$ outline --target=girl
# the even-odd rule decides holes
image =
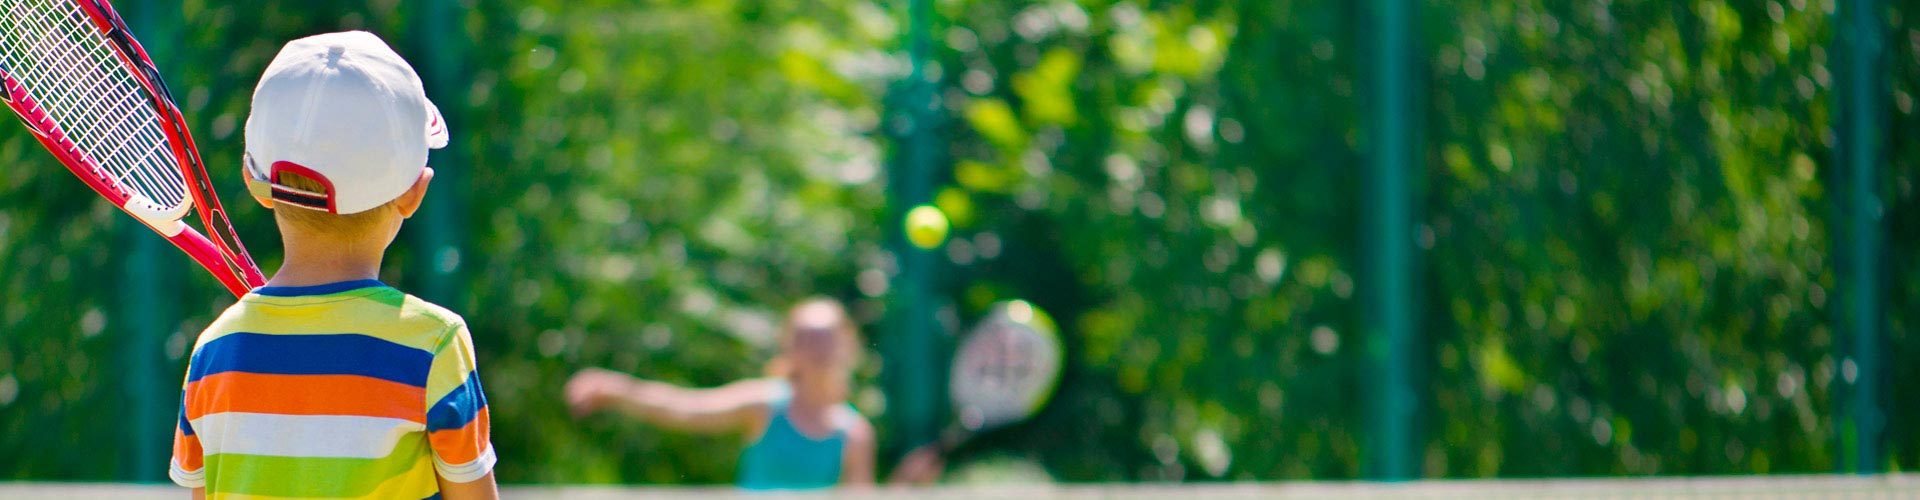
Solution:
[[[740,457],[737,485],[750,489],[810,489],[844,485],[864,487],[874,483],[875,437],[870,423],[847,402],[852,374],[862,350],[853,324],[841,304],[830,299],[815,298],[793,307],[780,334],[780,353],[767,365],[769,377],[738,381],[710,389],[686,388],[600,369],[586,369],[575,375],[565,387],[567,401],[577,417],[607,408],[667,428],[699,433],[745,433],[750,443]]]

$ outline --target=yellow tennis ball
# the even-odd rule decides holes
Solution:
[[[949,230],[949,222],[945,215],[937,208],[930,205],[921,205],[910,210],[907,214],[905,221],[905,229],[907,238],[913,245],[922,249],[932,249],[941,245],[947,237]]]

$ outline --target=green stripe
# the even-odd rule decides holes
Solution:
[[[391,288],[384,288],[373,294],[367,295],[367,299],[397,308],[402,308],[407,297],[405,293],[399,290]]]
[[[291,497],[354,497],[367,495],[383,483],[412,469],[418,460],[429,460],[424,436],[415,434],[401,439],[392,454],[378,459],[297,457],[233,454],[214,454],[205,457],[205,468],[209,493],[223,493]]]

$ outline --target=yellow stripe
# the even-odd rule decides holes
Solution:
[[[290,497],[226,493],[222,493],[209,491],[207,494],[207,500],[309,500],[302,497]]]
[[[196,347],[229,334],[243,332],[274,335],[325,334],[353,333],[366,335],[422,350],[433,351],[447,341],[447,334],[454,326],[462,324],[458,316],[442,308],[410,296],[397,308],[390,304],[347,293],[339,295],[307,297],[254,297],[242,302],[211,324],[196,342]]]
[[[376,499],[422,499],[438,491],[437,474],[433,469],[431,459],[424,454],[417,457],[413,467],[403,474],[389,479],[364,498]]]
[[[469,333],[463,329],[454,333],[445,346],[435,353],[425,386],[425,404],[434,404],[456,389],[464,385],[475,367],[475,362]]]
[[[209,491],[207,494],[207,500],[307,500],[299,497],[288,497],[223,493]]]

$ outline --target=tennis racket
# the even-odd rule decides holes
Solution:
[[[152,61],[111,6],[105,0],[0,0],[0,99],[23,120],[38,141],[87,186],[180,248],[238,297],[265,282],[262,275],[236,236],[211,184],[186,124]],[[207,236],[182,221],[196,207]]]
[[[1014,300],[996,304],[964,337],[952,361],[949,389],[955,419],[936,444],[942,456],[954,450],[975,435],[1025,420],[1040,410],[1050,398],[1058,384],[1063,354],[1054,323],[1046,314],[1026,301]]]

